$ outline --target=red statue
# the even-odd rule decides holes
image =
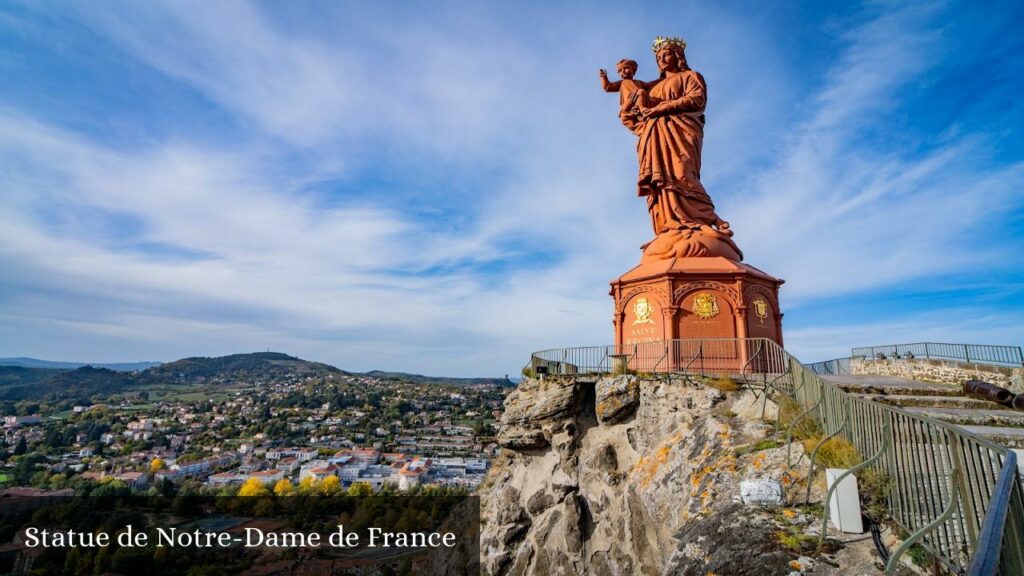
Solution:
[[[638,165],[637,194],[646,199],[655,238],[643,245],[641,263],[612,282],[610,294],[615,301],[614,324],[617,345],[623,346],[621,354],[631,355],[634,369],[649,371],[675,369],[687,365],[687,354],[680,346],[669,347],[662,341],[680,339],[714,339],[714,359],[704,358],[703,369],[731,371],[750,368],[757,358],[752,348],[764,344],[752,339],[747,345],[729,339],[766,338],[782,345],[782,315],[777,294],[782,281],[742,261],[742,253],[733,241],[730,225],[719,216],[700,179],[707,88],[703,76],[688,67],[683,39],[658,37],[653,46],[660,75],[650,83],[634,79],[638,67],[635,61],[622,59],[617,66],[621,81],[610,82],[604,69],[600,71],[602,86],[606,92],[619,92],[619,119],[637,138]]]
[[[639,163],[638,196],[646,197],[655,238],[643,246],[645,260],[679,257],[722,256],[735,261],[742,261],[742,254],[732,240],[729,224],[717,215],[713,203],[700,181],[701,154],[707,89],[703,77],[688,67],[685,55],[685,40],[659,37],[653,47],[660,72],[659,78],[651,82],[632,80],[638,66],[631,60],[622,60],[617,67],[622,81],[609,83],[605,70],[599,71],[605,91],[620,91],[620,118],[625,126],[639,137],[637,149]]]

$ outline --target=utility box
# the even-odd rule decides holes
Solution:
[[[845,533],[860,534],[864,532],[863,528],[857,481],[855,475],[851,474],[843,479],[834,490],[829,503],[829,516],[832,523],[838,530]],[[826,490],[831,489],[838,477],[845,473],[847,469],[831,469],[826,469]]]

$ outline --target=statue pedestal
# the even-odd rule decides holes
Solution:
[[[617,344],[627,353],[631,345],[680,339],[720,339],[767,338],[782,346],[782,315],[778,303],[778,289],[784,281],[746,264],[718,256],[673,258],[658,260],[647,258],[639,265],[612,282],[610,293],[615,302],[614,324]],[[657,371],[682,369],[674,365],[697,354],[710,360],[717,356],[726,372],[743,366],[748,353],[741,344],[705,342],[703,352],[676,350],[662,353],[662,358],[656,350],[636,354],[645,358],[641,363],[633,362],[630,367],[642,371]],[[723,350],[711,350],[717,346]]]

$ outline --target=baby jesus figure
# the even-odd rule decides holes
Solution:
[[[603,90],[607,92],[620,92],[620,111],[619,116],[625,126],[635,132],[639,121],[639,104],[645,103],[647,95],[646,90],[653,84],[634,79],[639,64],[630,59],[622,59],[617,63],[616,68],[621,80],[617,81],[609,81],[606,70],[602,69],[599,72]]]

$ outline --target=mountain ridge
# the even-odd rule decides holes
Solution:
[[[144,370],[162,364],[162,362],[152,361],[113,363],[76,362],[64,361],[53,361],[27,357],[11,357],[7,358],[0,358],[0,366],[32,368],[71,370],[87,366],[91,366],[95,368],[104,368],[119,371],[130,372]]]
[[[459,387],[483,384],[500,385],[513,385],[506,378],[467,378],[435,377],[401,372],[375,371],[363,373],[345,371],[325,363],[306,360],[283,353],[266,351],[213,357],[188,357],[134,371],[115,370],[101,365],[87,364],[72,368],[35,367],[3,364],[4,359],[0,359],[0,400],[78,399],[84,401],[96,396],[105,396],[143,391],[154,387],[225,386],[240,382],[255,383],[268,379],[295,378],[314,376],[363,376],[422,384],[439,384]],[[34,361],[29,357],[16,360]]]

